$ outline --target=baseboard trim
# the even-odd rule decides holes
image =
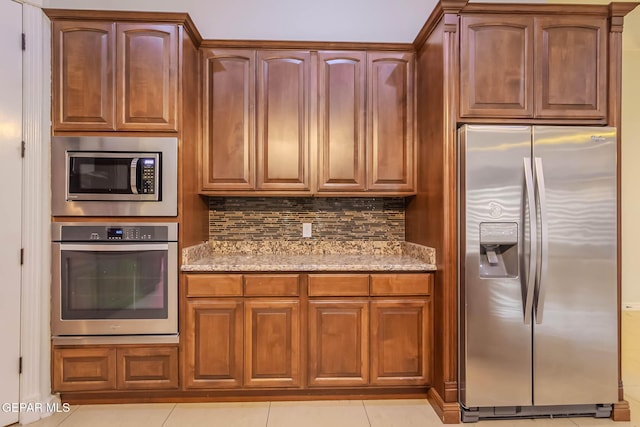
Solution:
[[[440,419],[445,424],[459,424],[461,421],[460,407],[458,402],[450,403],[445,402],[433,386],[428,392],[428,400]]]
[[[619,402],[614,404],[613,407],[612,415],[611,417],[613,421],[631,421],[631,411],[629,403],[625,399]]]

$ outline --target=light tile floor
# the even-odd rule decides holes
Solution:
[[[227,427],[431,427],[443,425],[426,400],[354,400],[346,401],[268,402],[232,403],[150,404],[96,405],[72,406],[70,413],[60,413],[33,423],[29,427],[103,427],[198,427],[202,426]],[[632,407],[632,422],[614,422],[609,419],[579,418],[565,418],[522,420],[481,421],[478,427],[607,427],[640,427],[640,311],[625,311],[623,315],[623,336],[622,340],[623,354],[623,375],[626,396]]]

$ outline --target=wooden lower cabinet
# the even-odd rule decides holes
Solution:
[[[430,300],[422,299],[407,299],[394,300],[378,299],[371,301],[371,384],[376,385],[424,385],[429,383],[430,378],[431,322],[431,305]]]
[[[184,331],[185,367],[184,387],[188,389],[209,388],[229,388],[240,387],[242,383],[243,363],[243,328],[242,299],[230,298],[189,300],[186,305],[186,318]]]
[[[309,302],[308,340],[309,386],[362,386],[369,384],[369,303],[367,299],[337,300],[313,300]]]
[[[58,392],[99,391],[122,390],[156,390],[177,389],[179,384],[178,375],[178,346],[157,345],[139,346],[131,345],[113,346],[79,346],[58,348],[54,347],[52,361],[52,391]]]
[[[184,390],[241,390],[256,393],[261,389],[313,390],[318,393],[325,389],[352,388],[421,387],[428,386],[431,380],[432,323],[431,298],[433,275],[421,273],[382,273],[246,274],[242,275],[191,273],[185,275],[185,323],[181,331],[183,354],[182,382]]]
[[[248,387],[299,387],[301,383],[300,358],[300,302],[296,299],[288,300],[260,299],[246,299],[244,308],[245,318],[245,368],[244,385]]]

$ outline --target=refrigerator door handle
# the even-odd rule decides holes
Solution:
[[[548,264],[548,245],[549,247],[546,200],[546,192],[542,160],[540,157],[535,157],[535,171],[537,198],[540,214],[540,231],[541,241],[539,270],[537,278],[536,295],[536,309],[535,313],[536,323],[541,324],[543,320],[543,311],[544,309],[546,280]]]
[[[526,157],[523,159],[524,169],[525,188],[528,207],[529,223],[529,269],[525,284],[525,291],[524,320],[524,324],[530,324],[532,315],[535,282],[536,268],[537,240],[537,227],[533,176],[531,158]]]

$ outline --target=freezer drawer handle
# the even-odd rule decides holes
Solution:
[[[533,302],[535,277],[536,273],[537,231],[537,225],[535,209],[535,202],[533,176],[531,162],[531,158],[524,158],[524,177],[526,194],[528,206],[529,224],[530,233],[529,234],[529,266],[528,273],[525,284],[525,296],[524,319],[524,324],[530,324],[531,321]]]
[[[541,254],[538,266],[536,293],[536,312],[535,310],[536,323],[541,324],[543,320],[543,313],[545,298],[547,269],[548,265],[548,244],[549,246],[546,201],[546,191],[544,177],[543,167],[541,158],[535,157],[535,172],[536,180],[537,200],[540,212],[540,226],[541,246],[540,250]]]

